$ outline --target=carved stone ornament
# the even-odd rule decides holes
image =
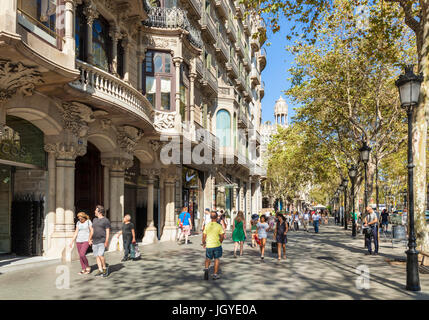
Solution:
[[[143,44],[150,47],[155,48],[168,49],[177,44],[176,40],[172,39],[163,38],[157,37],[148,36],[144,36],[143,39]]]
[[[97,10],[97,7],[94,1],[89,1],[84,8],[84,13],[87,18],[87,23],[88,25],[92,25],[94,20],[97,18],[98,18],[99,14]]]
[[[173,129],[175,125],[175,113],[170,113],[160,112],[156,111],[155,114],[154,125],[155,129],[159,130],[160,131],[169,129]]]
[[[111,119],[101,119],[101,126],[102,130],[107,130],[112,126],[112,122]]]
[[[159,176],[161,174],[161,170],[159,169],[149,168],[145,168],[140,170],[141,174],[148,176]]]
[[[74,160],[77,156],[81,156],[85,155],[86,151],[86,145],[82,144],[83,145],[79,144],[69,143],[68,144],[59,142],[57,143],[44,144],[44,150],[48,153],[54,153],[57,159],[61,159]]]
[[[70,103],[64,103],[61,105],[59,105],[59,109],[64,121],[64,128],[69,130],[78,137],[86,137],[88,130],[88,123],[95,121],[93,112],[91,108],[81,103],[75,102]]]
[[[35,85],[40,84],[44,82],[42,78],[41,73],[37,71],[35,67],[26,66],[20,62],[16,63],[13,63],[7,60],[0,59],[0,103],[8,100],[14,95],[18,92],[22,93],[25,96],[31,96],[35,88]]]
[[[120,147],[130,154],[133,154],[134,152],[135,147],[140,139],[143,137],[143,131],[134,127],[125,125],[118,128],[117,140]]]
[[[112,11],[116,9],[115,7],[114,0],[98,0],[99,4],[103,6],[103,7],[109,11]]]
[[[160,150],[164,144],[163,142],[155,140],[151,140],[149,143],[153,151],[156,152]]]
[[[133,166],[133,160],[129,159],[121,158],[105,158],[100,160],[102,165],[107,167],[114,171],[124,171],[124,170]]]

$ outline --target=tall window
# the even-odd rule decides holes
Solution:
[[[92,42],[93,50],[93,63],[97,66],[106,71],[109,71],[110,61],[111,61],[110,52],[110,48],[109,25],[107,21],[103,17],[99,16],[99,18],[94,20],[93,25],[93,44]]]
[[[57,31],[56,30],[56,0],[37,0],[37,17],[40,22],[47,28],[53,32]]]
[[[183,63],[182,65],[181,63],[180,92],[180,111],[182,119],[182,121],[188,121],[190,120],[189,111],[189,79],[188,77],[189,73],[189,69],[187,65]]]
[[[173,72],[174,68],[171,67],[171,54],[153,51],[147,51],[145,58],[145,63],[143,64],[144,86],[144,93],[155,109],[168,111],[171,110],[174,100],[174,90],[172,93],[173,83]]]
[[[87,27],[86,18],[84,14],[83,13],[83,5],[78,5],[76,9],[75,20],[75,48],[76,56],[79,60],[84,61],[86,61],[86,41]]]
[[[120,39],[117,44],[117,72],[122,79],[124,76],[124,60],[125,50],[123,46],[122,45],[122,39]]]
[[[233,130],[234,146],[234,150],[238,149],[237,148],[237,138],[238,140],[237,133],[237,115],[238,114],[234,113],[233,122]]]
[[[221,147],[228,147],[230,146],[231,124],[231,120],[230,113],[226,110],[222,109],[217,112],[216,119],[216,136],[219,138]]]

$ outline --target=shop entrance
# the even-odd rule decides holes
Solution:
[[[94,211],[96,206],[103,203],[103,169],[101,162],[100,151],[92,144],[88,142],[86,155],[76,158],[75,167],[75,208],[77,213],[82,211],[89,215],[91,220],[95,217]],[[107,210],[107,218],[110,218]]]
[[[21,118],[7,115],[3,133],[0,137],[0,253],[12,253],[23,256],[39,255],[43,254],[43,233],[45,213],[44,208],[44,197],[46,190],[46,154],[43,149],[44,143],[44,135],[42,131],[31,123]]]

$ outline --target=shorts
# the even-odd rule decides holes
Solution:
[[[380,224],[384,225],[388,225],[388,221],[384,221]]]
[[[94,244],[92,245],[93,255],[96,256],[104,256],[105,248],[104,243],[100,243],[98,244]]]
[[[218,258],[222,257],[222,248],[220,245],[219,247],[211,248],[206,248],[206,258],[211,260],[212,259],[220,259]]]
[[[184,235],[190,235],[190,225],[186,225],[185,227],[184,225],[182,231]]]

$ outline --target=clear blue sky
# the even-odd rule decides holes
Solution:
[[[293,44],[293,40],[287,41],[286,36],[289,31],[288,21],[284,19],[280,21],[281,30],[274,34],[267,28],[267,33],[268,39],[265,43],[271,43],[271,46],[264,45],[267,52],[267,64],[262,73],[262,79],[265,83],[265,95],[262,101],[262,121],[263,123],[268,120],[274,123],[274,109],[275,101],[279,99],[280,95],[285,99],[289,107],[288,114],[288,123],[295,112],[293,109],[295,107],[283,93],[284,90],[287,90],[290,86],[288,69],[293,65],[293,57],[290,53],[286,51],[286,46]]]

